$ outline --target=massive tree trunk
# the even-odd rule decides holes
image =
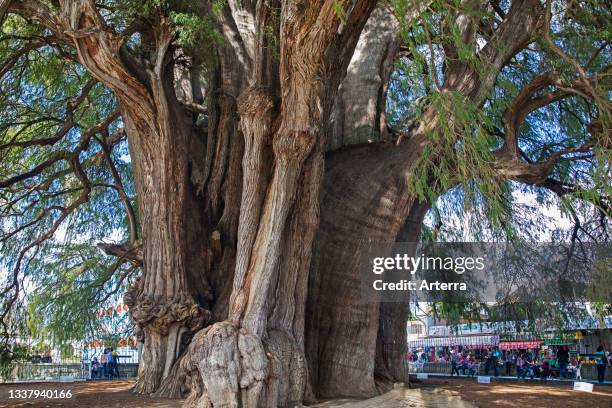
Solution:
[[[177,391],[175,363],[194,334],[211,320],[213,306],[223,309],[223,303],[227,304],[227,279],[231,279],[233,236],[236,227],[237,207],[230,204],[239,197],[239,158],[241,154],[241,143],[232,140],[233,125],[231,99],[219,103],[219,127],[212,130],[207,154],[189,111],[184,109],[176,97],[173,46],[174,32],[166,18],[161,18],[158,25],[152,27],[150,46],[154,50],[146,64],[136,60],[124,49],[121,37],[109,29],[91,1],[62,1],[62,13],[57,18],[55,30],[77,49],[79,62],[96,78],[114,91],[121,111],[130,149],[137,195],[142,239],[143,275],[124,297],[140,337],[144,344],[136,392],[153,393],[165,382],[165,393],[175,395]],[[232,185],[222,191],[223,179],[231,180]]]
[[[213,295],[209,286],[206,272],[210,257],[202,238],[210,235],[203,222],[201,208],[196,200],[194,187],[190,182],[188,168],[190,163],[184,158],[189,156],[191,130],[182,113],[170,108],[162,123],[168,127],[164,131],[153,133],[138,129],[139,125],[133,122],[129,111],[123,114],[130,145],[130,152],[135,161],[134,171],[135,183],[139,196],[155,195],[156,200],[138,200],[142,236],[144,267],[146,272],[135,287],[126,294],[125,301],[130,306],[132,318],[141,332],[144,343],[142,357],[136,389],[141,392],[154,392],[168,375],[172,366],[191,336],[209,320],[211,303]]]
[[[401,316],[406,304],[395,304],[383,307],[382,314],[378,303],[363,303],[358,272],[362,254],[368,242],[394,244],[401,228],[406,224],[409,213],[412,218],[409,224],[409,238],[416,240],[424,214],[423,207],[408,191],[410,170],[419,158],[419,145],[405,142],[397,146],[391,142],[373,149],[366,145],[329,157],[327,163],[328,167],[322,201],[321,224],[317,235],[316,254],[317,263],[313,265],[308,303],[310,320],[307,328],[309,361],[313,368],[313,384],[322,397],[339,395],[363,397],[376,395],[375,373],[389,380],[403,380],[405,375],[392,368],[403,365],[406,314]],[[379,318],[385,322],[379,335]],[[397,329],[397,316],[402,322]],[[376,359],[378,346],[380,359]]]
[[[312,244],[319,219],[318,205],[323,174],[324,148],[326,141],[324,129],[330,114],[336,90],[343,76],[362,27],[375,2],[354,3],[344,27],[331,1],[299,3],[283,3],[280,15],[280,54],[277,61],[266,47],[266,37],[256,28],[275,20],[269,10],[232,3],[224,18],[231,21],[221,27],[229,37],[240,42],[234,47],[236,55],[249,61],[250,69],[237,104],[245,146],[243,161],[243,186],[235,270],[228,319],[209,326],[196,335],[190,345],[186,365],[192,374],[193,388],[187,406],[287,406],[300,403],[308,392],[308,379],[303,340],[307,283]]]
[[[378,8],[363,31],[377,1],[337,1],[228,2],[215,16],[227,43],[218,50],[218,65],[209,86],[210,101],[206,110],[188,86],[176,96],[173,39],[175,34],[167,18],[161,15],[148,40],[151,50],[145,62],[135,59],[123,46],[123,39],[106,25],[92,0],[63,0],[59,17],[27,1],[16,5],[51,28],[58,37],[76,47],[80,64],[116,94],[129,142],[140,214],[143,276],[125,297],[145,345],[136,391],[176,397],[188,391],[187,407],[292,406],[314,397],[373,396],[382,384],[405,379],[403,363],[408,298],[405,303],[362,303],[358,267],[364,244],[416,241],[429,203],[420,202],[408,184],[425,149],[433,143],[427,136],[440,125],[438,111],[426,105],[421,118],[397,141],[388,131],[385,116],[386,89],[398,46],[398,23],[388,11]],[[516,0],[490,41],[479,53],[483,71],[457,61],[446,68],[442,92],[457,92],[479,105],[506,61],[528,43],[542,9],[537,0]],[[185,104],[208,112],[207,138],[195,125],[197,114],[183,108]],[[477,20],[461,26],[467,43]],[[419,2],[405,19],[415,17],[426,2]]]
[[[320,396],[342,396],[365,397],[375,395],[379,390],[376,385],[405,380],[404,358],[408,299],[403,303],[363,303],[358,268],[362,251],[367,243],[391,244],[397,241],[417,241],[428,204],[419,201],[409,187],[412,174],[426,146],[436,147],[427,135],[439,128],[439,115],[432,106],[426,106],[419,121],[411,126],[409,132],[395,141],[384,142],[386,129],[380,127],[379,117],[384,117],[384,98],[373,97],[385,92],[387,78],[377,73],[386,71],[375,63],[394,59],[371,51],[368,60],[373,63],[348,73],[336,104],[338,111],[333,118],[341,118],[333,127],[332,148],[357,144],[330,154],[326,161],[326,173],[321,204],[321,223],[317,234],[314,259],[310,274],[306,335],[307,353],[313,387]],[[485,68],[481,73],[458,61],[447,68],[442,92],[459,92],[467,99],[479,105],[491,88],[501,67],[529,42],[531,34],[541,21],[542,8],[538,1],[514,1],[508,15],[488,45],[480,52]],[[381,44],[394,44],[395,38],[380,29],[388,25],[378,26],[379,34],[370,39],[375,45],[368,50],[394,50]],[[370,100],[360,98],[359,89],[373,86],[379,91],[368,93]],[[476,21],[472,21],[462,27],[467,41]],[[382,138],[382,143],[358,144]],[[341,122],[344,116],[354,118],[347,124]],[[342,99],[345,95],[353,96],[350,104]],[[362,40],[367,44],[368,38],[366,31]],[[369,29],[376,30],[377,25],[372,24]]]
[[[330,129],[329,153],[326,162],[326,172],[321,204],[321,224],[317,235],[309,286],[307,334],[307,353],[313,387],[320,396],[345,396],[364,397],[376,395],[380,387],[395,381],[407,381],[403,360],[405,349],[405,324],[408,313],[408,299],[403,303],[364,304],[362,299],[360,278],[357,273],[362,252],[368,242],[392,243],[397,240],[414,241],[419,239],[420,227],[428,205],[419,204],[407,191],[408,170],[419,157],[418,148],[411,152],[412,142],[396,147],[388,130],[385,117],[386,91],[393,64],[400,45],[399,23],[389,10],[382,7],[373,13],[361,36],[346,76],[336,98]],[[410,19],[419,12],[415,9],[405,18]],[[401,161],[393,164],[391,154]]]

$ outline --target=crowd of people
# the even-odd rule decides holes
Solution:
[[[49,363],[47,364],[53,363],[53,359],[49,353],[46,353],[42,355],[38,354],[35,354],[30,357],[30,361],[33,363]]]
[[[467,375],[472,376],[480,374],[499,376],[502,374],[506,376],[515,376],[519,379],[533,378],[548,379],[582,379],[581,369],[587,361],[585,357],[569,351],[568,347],[563,345],[554,349],[538,350],[529,348],[521,350],[501,350],[497,347],[473,349],[462,347],[461,350],[446,348],[428,352],[423,349],[414,350],[406,355],[407,360],[414,362],[443,362],[450,363],[451,376]],[[603,347],[599,346],[596,353],[590,356],[588,362],[594,362],[597,366],[597,378],[600,383],[604,382],[606,366],[612,364],[612,353],[606,352]]]
[[[100,358],[93,356],[91,364],[91,380],[100,379],[107,379],[120,378],[119,369],[119,354],[112,348],[105,348],[100,355]]]

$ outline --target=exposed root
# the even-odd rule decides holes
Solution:
[[[184,353],[174,364],[168,376],[163,379],[158,389],[153,394],[154,397],[161,398],[185,398],[190,394],[191,388],[191,379],[190,374],[186,369],[183,361],[187,359]]]
[[[261,340],[257,336],[238,329],[232,324],[228,322],[219,322],[206,328],[195,335],[187,351],[189,368],[196,369],[201,377],[201,385],[196,381],[185,406],[190,408],[227,407],[257,407],[268,372],[268,361]]]

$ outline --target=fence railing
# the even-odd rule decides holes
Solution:
[[[4,383],[19,382],[51,382],[88,380],[92,379],[90,368],[90,364],[86,363],[40,363],[18,362],[11,365],[0,372],[0,382]],[[138,369],[138,364],[127,363],[129,364],[119,364],[118,367],[120,378],[132,378],[136,377]],[[98,379],[109,378],[105,373],[100,372],[94,379]]]
[[[409,362],[408,367],[409,373],[414,374],[418,373],[437,374],[451,374],[451,363],[445,362]],[[583,364],[580,370],[582,379],[587,380],[597,380],[597,370],[596,365],[590,364]],[[485,363],[480,363],[480,365],[475,375],[485,375]],[[605,380],[608,381],[612,381],[612,367],[608,367],[606,371]],[[505,366],[499,366],[499,372],[500,376],[504,376],[508,375]],[[509,376],[517,376],[516,366],[512,365]],[[488,373],[492,375],[495,371],[492,367]],[[462,375],[464,372],[460,367],[459,371]],[[470,370],[465,370],[466,375]]]

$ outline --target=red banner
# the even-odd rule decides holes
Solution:
[[[538,341],[517,341],[515,342],[500,342],[499,345],[499,349],[503,350],[522,349],[535,348],[539,348],[542,342]]]

